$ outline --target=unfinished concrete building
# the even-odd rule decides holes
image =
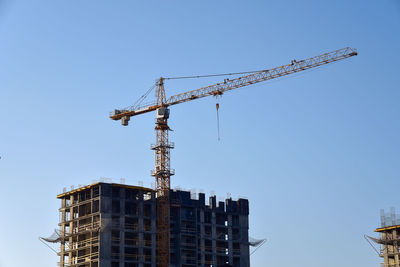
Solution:
[[[157,232],[156,211],[157,207],[155,193],[152,189],[121,184],[97,183],[60,194],[56,197],[61,199],[60,218],[60,238],[61,244],[59,265],[64,267],[156,267],[156,236]],[[249,211],[248,200],[244,199],[237,200],[227,199],[223,202],[217,202],[215,196],[209,197],[209,204],[206,203],[205,195],[201,193],[194,196],[189,192],[177,190],[171,190],[171,206],[170,265],[175,267],[202,266],[206,267],[223,266],[249,267],[248,217]]]
[[[381,227],[374,231],[380,233],[380,238],[376,238],[368,237],[372,240],[381,246],[379,253],[379,256],[383,258],[384,262],[382,263],[382,267],[400,267],[400,263],[399,258],[400,252],[399,248],[400,242],[400,216],[395,214],[395,209],[392,207],[390,213],[386,214],[382,208],[381,213]]]

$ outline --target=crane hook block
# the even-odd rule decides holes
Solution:
[[[124,126],[128,126],[129,120],[130,120],[130,116],[125,116],[121,118],[121,124]]]
[[[167,119],[169,118],[170,110],[166,107],[162,107],[157,109],[157,119]]]

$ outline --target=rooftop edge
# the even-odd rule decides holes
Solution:
[[[151,192],[155,190],[148,188],[139,186],[125,185],[126,184],[111,183],[98,182],[85,186],[69,191],[58,195],[57,196],[58,199],[65,197],[81,191],[89,189],[97,185],[102,184],[110,184],[113,186],[117,186],[126,188],[131,189],[137,189],[142,190],[147,192]]]

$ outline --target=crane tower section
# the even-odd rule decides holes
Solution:
[[[156,132],[156,143],[150,147],[155,151],[155,168],[152,172],[152,176],[154,176],[156,184],[157,204],[157,244],[158,262],[159,266],[169,266],[170,260],[170,255],[169,251],[170,243],[170,200],[169,196],[170,192],[170,178],[174,173],[170,166],[170,150],[174,147],[172,143],[169,143],[168,132],[169,134],[170,129],[168,125],[169,109],[164,105],[165,99],[165,92],[163,80],[161,77],[157,83],[156,97],[157,95],[157,103],[160,107],[157,109],[155,130]]]

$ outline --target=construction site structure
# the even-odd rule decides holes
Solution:
[[[209,96],[220,96],[229,91],[239,88],[293,74],[341,60],[358,55],[356,50],[349,47],[338,50],[302,60],[293,60],[288,64],[266,70],[235,73],[234,74],[246,74],[246,75],[230,79],[226,79],[222,82],[194,90],[187,91],[167,98],[164,86],[164,81],[172,79],[193,78],[216,76],[224,76],[233,74],[218,74],[199,76],[194,76],[166,78],[162,77],[158,79],[154,87],[156,88],[155,92],[156,100],[146,104],[142,104],[143,98],[139,99],[138,103],[130,107],[123,109],[115,109],[110,115],[111,120],[121,120],[122,126],[127,126],[131,117],[150,112],[156,111],[156,143],[150,147],[155,151],[155,169],[151,172],[155,178],[156,188],[158,225],[157,226],[157,259],[159,267],[168,267],[170,263],[170,236],[170,224],[169,220],[170,216],[169,195],[171,183],[171,177],[174,173],[174,170],[170,168],[170,150],[175,146],[169,142],[168,135],[169,130],[168,121],[170,113],[169,107],[178,104]],[[219,106],[217,103],[217,111]]]
[[[381,221],[381,226],[374,231],[380,234],[380,237],[378,238],[367,236],[367,238],[380,245],[380,248],[378,252],[379,256],[383,258],[384,262],[380,264],[383,267],[400,267],[400,261],[399,257],[400,253],[399,246],[400,248],[400,215],[395,215],[395,209],[391,208],[389,213],[386,213],[382,208],[380,213]]]
[[[157,217],[156,192],[149,188],[120,184],[99,182],[66,192],[56,197],[61,200],[59,231],[59,235],[56,241],[61,243],[59,254],[60,258],[59,267],[157,267]],[[231,198],[217,202],[215,196],[210,197],[207,204],[204,193],[192,194],[188,191],[176,190],[170,190],[170,265],[176,267],[185,267],[200,266],[204,267],[221,266],[250,267],[249,247],[251,243],[248,235],[249,224],[248,220],[249,206],[247,199],[232,200]]]

